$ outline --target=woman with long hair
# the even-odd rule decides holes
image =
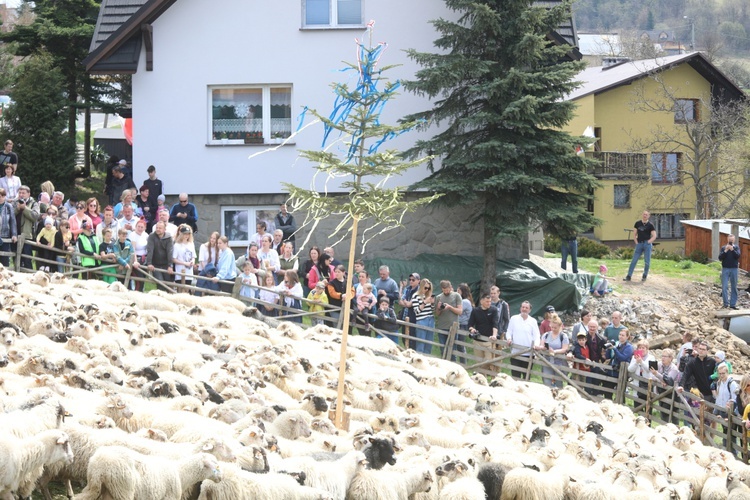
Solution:
[[[309,283],[310,273],[313,267],[315,266],[320,255],[320,249],[316,246],[312,246],[309,250],[308,255],[309,259],[304,262],[299,271],[301,281],[303,285],[303,290],[307,296],[311,290]]]
[[[547,351],[544,353],[549,355],[548,359],[551,364],[567,367],[567,358],[556,356],[557,355],[567,354],[570,342],[566,334],[562,331],[564,326],[562,321],[556,313],[553,312],[548,315],[549,327],[549,331],[542,335],[542,344],[534,347],[536,350]],[[553,378],[556,374],[553,368],[549,366],[543,365],[542,368],[543,377],[542,379],[544,384],[551,387],[562,388],[564,381]]]
[[[220,233],[215,231],[210,234],[208,241],[199,246],[198,270],[202,272],[210,261],[214,266],[218,266],[218,252],[217,243]]]
[[[421,280],[419,288],[412,299],[412,302],[416,317],[416,337],[420,340],[432,342],[434,337],[434,331],[419,327],[425,327],[434,328],[435,324],[434,313],[434,305],[435,299],[432,284],[427,278]],[[430,354],[432,350],[432,345],[425,342],[416,342],[416,351],[425,354]]]
[[[146,263],[148,240],[148,235],[146,232],[147,223],[143,220],[139,220],[136,225],[135,229],[129,233],[128,238],[130,240],[134,250],[135,256],[135,262],[133,267],[137,269],[139,266],[147,264]],[[134,280],[135,288],[136,291],[142,291],[144,286],[143,281]],[[143,274],[137,277],[142,278]]]
[[[303,290],[299,281],[299,277],[296,271],[289,269],[284,274],[283,282],[276,286],[275,290],[277,291],[283,300],[282,305],[291,308],[301,310],[301,301],[303,294]],[[301,317],[297,316],[289,319],[289,321],[301,323]],[[281,316],[287,316],[295,313],[291,311],[281,311]]]
[[[196,254],[192,228],[187,224],[183,224],[179,226],[173,247],[172,260],[174,264],[175,277],[175,281],[183,285],[187,284],[192,286],[193,280],[193,272]],[[188,288],[184,290],[188,293]]]
[[[219,255],[218,265],[216,266],[217,272],[216,276],[212,279],[215,283],[220,281],[219,286],[222,292],[231,294],[234,286],[234,281],[237,275],[234,254],[229,247],[229,241],[226,236],[222,236],[218,239],[217,244]]]
[[[93,227],[96,228],[102,221],[102,216],[100,212],[100,208],[99,203],[97,199],[93,197],[86,199],[86,209],[85,213],[93,223]],[[117,234],[113,234],[113,239],[116,239]]]
[[[71,231],[76,239],[82,232],[82,222],[86,219],[89,223],[89,228],[93,228],[93,224],[89,217],[85,214],[86,207],[85,202],[81,201],[76,203],[76,213],[70,216],[68,220],[70,227]]]
[[[54,236],[54,247],[56,251],[55,259],[58,263],[57,268],[57,272],[66,272],[65,264],[70,262],[70,254],[75,250],[74,245],[73,236],[70,230],[69,222],[66,220],[62,220],[59,225],[59,229]]]
[[[334,268],[332,264],[332,257],[326,253],[321,253],[317,262],[310,270],[308,281],[308,286],[311,290],[315,287],[318,281],[330,282],[334,275]]]

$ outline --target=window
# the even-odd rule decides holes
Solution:
[[[699,101],[696,99],[676,99],[674,105],[674,119],[675,123],[684,123],[698,121],[699,119]]]
[[[630,208],[630,185],[626,184],[627,185],[614,185],[614,208]]]
[[[215,144],[230,141],[234,143],[270,143],[274,139],[284,139],[290,137],[292,128],[291,109],[292,87],[272,86],[222,86],[209,88],[209,95],[211,112],[209,142]]]
[[[303,12],[304,26],[309,27],[321,27],[362,26],[362,0],[303,0]]]
[[[684,238],[684,227],[680,221],[689,219],[689,214],[684,213],[680,214],[664,214],[652,213],[650,220],[655,227],[658,239],[680,239]]]
[[[652,183],[657,184],[675,184],[681,182],[680,168],[681,160],[681,153],[652,153],[651,157],[652,169]]]
[[[263,206],[252,207],[244,206],[226,206],[221,208],[221,220],[222,234],[228,237],[230,246],[238,246],[247,247],[251,236],[256,233],[256,224],[262,220],[267,224],[266,232],[272,235],[275,228],[275,217],[278,212],[278,206],[273,207]]]

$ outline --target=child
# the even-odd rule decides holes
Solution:
[[[55,252],[51,249],[54,247],[55,236],[57,229],[55,228],[54,219],[48,216],[44,220],[44,227],[37,236],[37,242],[42,245],[46,245],[50,250],[46,249],[38,249],[38,256],[46,260],[55,260],[56,256]],[[43,262],[38,270],[50,272],[50,263]]]
[[[397,323],[396,315],[394,310],[390,305],[390,299],[384,295],[378,302],[378,309],[376,313],[377,317],[375,321],[375,327],[386,332],[397,332],[399,327]],[[398,346],[398,336],[385,334],[385,336],[391,340]]]
[[[107,227],[102,230],[102,241],[99,245],[99,252],[103,266],[104,264],[117,262],[117,258],[115,254],[114,247],[112,240],[112,229]],[[102,280],[109,284],[113,283],[116,279],[116,272],[113,265],[112,267],[102,271]]]
[[[728,374],[732,374],[733,370],[732,371],[732,366],[730,362],[726,360],[726,355],[724,351],[718,350],[714,355],[715,363],[716,361],[715,369],[713,373],[710,377],[711,381],[716,381],[718,378],[718,369],[721,364],[726,365],[728,370]]]
[[[289,308],[294,309],[301,310],[301,299],[303,295],[303,291],[302,286],[299,282],[298,274],[295,270],[290,269],[285,271],[283,282],[276,286],[275,290],[279,293],[282,298],[282,304]],[[297,314],[292,311],[283,310],[279,316],[287,316]],[[301,323],[301,316],[293,316],[289,321]]]
[[[273,273],[269,273],[265,276],[264,289],[260,290],[258,299],[269,304],[261,304],[260,309],[261,313],[270,317],[276,317],[278,314],[278,310],[273,306],[279,303],[279,295],[272,290],[276,287]]]
[[[605,295],[609,290],[609,286],[606,274],[608,270],[607,266],[602,263],[599,267],[599,272],[595,275],[593,283],[590,289],[590,293],[597,297],[601,297]]]
[[[240,291],[240,297],[257,298],[258,289],[254,287],[258,287],[258,281],[255,273],[253,273],[254,267],[250,260],[246,260],[243,266],[242,271],[243,271],[238,277],[242,284]]]
[[[357,316],[362,319],[362,321],[366,326],[365,331],[369,332],[371,328],[369,316],[371,308],[376,304],[376,298],[372,291],[374,286],[370,283],[362,283],[362,293],[356,296],[357,304]]]
[[[328,297],[325,291],[326,285],[324,281],[318,281],[314,289],[309,292],[307,299],[310,301],[309,306],[309,312],[321,313],[313,317],[313,323],[316,325],[326,324],[322,318],[326,309],[324,305],[328,305]]]

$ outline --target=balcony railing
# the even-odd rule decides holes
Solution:
[[[600,179],[617,179],[640,180],[648,180],[650,177],[650,168],[649,155],[644,153],[597,152],[587,152],[585,157],[597,160],[601,163],[594,168],[593,174]]]

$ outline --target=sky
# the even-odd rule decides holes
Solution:
[[[12,8],[20,6],[21,0],[0,0],[0,3],[5,3],[7,6]]]

